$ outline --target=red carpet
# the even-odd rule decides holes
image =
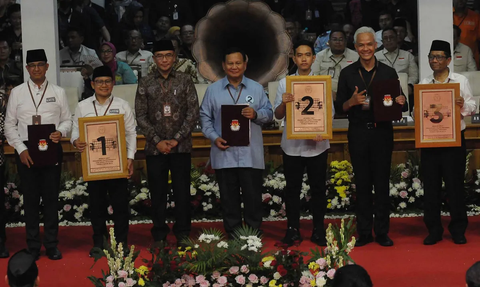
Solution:
[[[427,233],[421,218],[395,218],[391,220],[391,230],[390,235],[396,244],[392,247],[386,248],[373,243],[363,247],[355,248],[351,255],[356,262],[366,268],[371,276],[375,287],[444,287],[465,286],[464,279],[466,270],[475,262],[480,260],[480,217],[469,217],[470,223],[466,236],[469,243],[460,246],[453,243],[449,234],[445,233],[444,240],[433,246],[424,246],[422,242]],[[92,286],[86,277],[90,275],[100,276],[102,268],[106,269],[106,262],[104,258],[91,270],[93,260],[87,256],[91,245],[91,226],[85,227],[61,227],[59,234],[59,248],[63,253],[64,258],[59,261],[51,261],[43,254],[37,264],[40,271],[40,286],[83,286]],[[129,243],[136,245],[138,249],[142,250],[140,257],[149,255],[146,249],[152,242],[150,231],[151,225],[145,225],[130,226]],[[284,234],[286,221],[264,223],[263,228],[265,235],[266,248],[272,249],[275,242],[279,240]],[[8,240],[7,245],[11,255],[26,246],[24,227],[7,229]],[[301,245],[299,249],[306,251],[315,246],[308,240],[312,227],[311,221],[302,221],[302,234],[306,240]],[[194,223],[192,234],[196,235],[201,229],[207,227],[222,228],[222,223]],[[4,286],[3,277],[6,273],[7,259],[0,259],[0,286]],[[445,217],[444,222],[445,231],[449,219]],[[175,241],[173,235],[169,240]]]

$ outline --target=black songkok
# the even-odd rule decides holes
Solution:
[[[14,254],[10,259],[9,258],[7,273],[8,278],[10,286],[19,287],[33,287],[36,279],[38,275],[38,269],[36,263],[36,259],[28,250],[24,249]]]
[[[94,80],[98,77],[109,77],[113,79],[111,68],[107,66],[102,66],[95,68],[93,72],[92,80]]]
[[[44,49],[38,49],[34,50],[28,50],[27,53],[26,58],[26,62],[27,64],[33,62],[41,62],[39,61],[47,62],[47,58]]]
[[[155,42],[152,52],[153,53],[161,51],[175,51],[173,44],[171,40],[163,39],[162,40]]]
[[[434,40],[432,43],[430,50],[430,52],[433,51],[444,51],[445,55],[451,55],[451,52],[450,43],[447,42],[442,40]]]

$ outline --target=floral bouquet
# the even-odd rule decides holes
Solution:
[[[355,186],[353,183],[353,166],[347,161],[345,160],[340,162],[338,161],[333,161],[331,162],[327,172],[327,209],[339,211],[343,211],[352,210],[353,207]]]
[[[265,179],[263,184],[264,190],[262,194],[262,199],[264,211],[264,216],[277,217],[286,217],[285,205],[283,197],[284,190],[286,186],[286,182],[284,174],[278,171],[277,171],[270,175],[267,175]]]
[[[390,196],[392,200],[393,209],[402,212],[407,209],[419,209],[423,208],[423,196],[424,194],[423,185],[419,177],[419,168],[411,154],[410,157],[406,164],[399,164],[391,169],[390,178]]]
[[[5,199],[5,206],[7,222],[16,222],[21,220],[24,213],[22,208],[23,204],[23,195],[19,193],[18,186],[14,183],[10,182],[4,187]]]
[[[89,221],[89,216],[88,207],[89,197],[87,191],[86,193],[88,182],[83,181],[82,176],[77,180],[66,180],[61,187],[59,195],[59,221],[78,222],[82,222]]]

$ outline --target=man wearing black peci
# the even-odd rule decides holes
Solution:
[[[41,197],[44,206],[43,210],[44,230],[43,244],[46,249],[46,253],[49,259],[56,260],[63,258],[57,247],[58,241],[58,196],[60,185],[60,180],[62,157],[62,149],[59,141],[70,132],[72,123],[65,90],[57,85],[48,82],[45,75],[49,67],[44,49],[27,50],[26,61],[26,68],[30,76],[29,80],[13,89],[9,98],[5,121],[5,135],[9,144],[15,148],[17,168],[21,181],[21,185],[24,196],[24,204],[27,242],[29,251],[38,259],[42,243],[40,237],[40,213],[39,206]],[[39,140],[37,149],[32,150],[27,147],[37,146],[36,142],[28,143],[29,137],[28,127],[36,125],[46,125],[54,124],[56,130],[49,135],[47,139]],[[44,166],[44,162],[40,162],[32,159],[34,153],[40,156],[45,149],[39,146],[46,143],[47,151],[50,144],[53,150],[55,145],[58,153],[49,165]],[[45,161],[50,160],[50,156]]]
[[[359,55],[359,60],[342,70],[339,79],[336,103],[336,112],[342,111],[348,113],[349,125],[348,134],[349,150],[354,170],[357,190],[356,215],[357,219],[357,229],[359,236],[355,246],[362,246],[373,241],[372,226],[376,235],[375,239],[381,246],[393,246],[393,241],[388,237],[389,225],[389,184],[391,157],[393,146],[393,130],[391,122],[375,122],[373,112],[375,108],[372,104],[372,91],[376,81],[399,78],[395,70],[377,61],[374,55],[377,46],[374,29],[367,27],[361,27],[355,33],[354,37],[356,49]],[[405,95],[400,95],[393,100],[402,106],[405,102]],[[372,193],[372,186],[375,191],[375,198]]]

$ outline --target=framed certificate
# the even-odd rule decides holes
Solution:
[[[286,104],[286,119],[287,139],[314,139],[317,135],[321,135],[325,139],[332,139],[332,117],[331,76],[286,76],[286,91],[294,95],[294,101]]]
[[[460,83],[448,83],[446,84],[419,84],[414,86],[415,100],[415,142],[416,148],[443,147],[456,147],[461,146],[461,120],[460,107],[455,104],[455,100],[460,97]]]
[[[103,180],[107,179],[126,178],[128,177],[126,142],[124,120],[123,115],[110,115],[108,116],[90,117],[78,118],[79,126],[80,140],[87,143],[85,151],[81,153],[83,177],[85,181]]]

